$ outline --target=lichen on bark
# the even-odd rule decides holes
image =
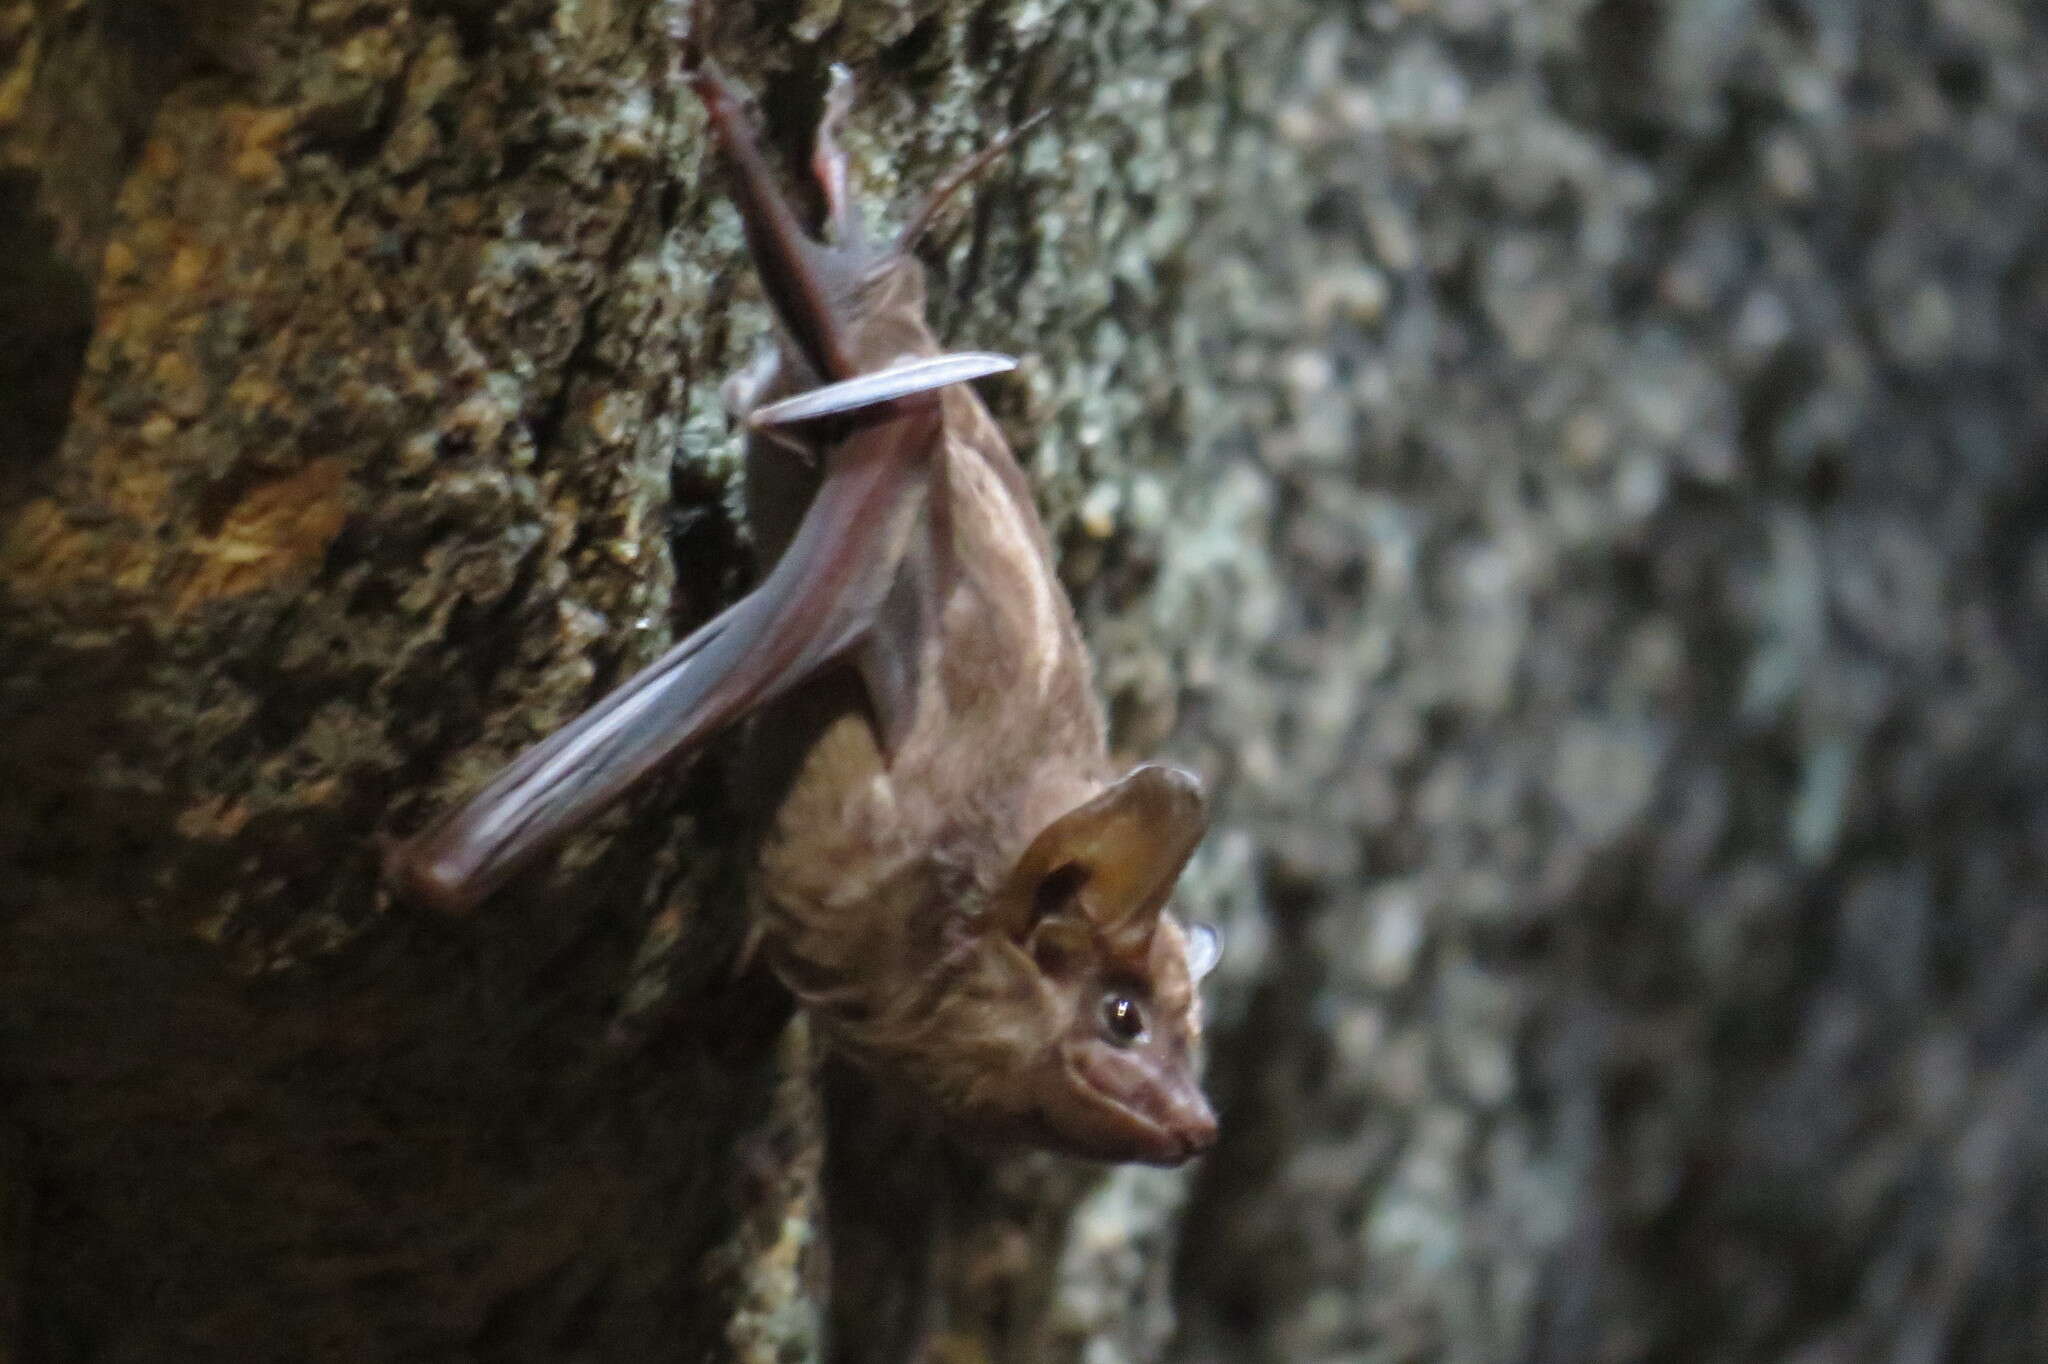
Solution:
[[[0,508],[0,719],[0,864],[6,868],[0,1067],[36,1188],[24,1257],[0,1255],[32,1358],[306,1356],[695,1357],[804,1348],[816,1160],[805,1069],[776,1049],[788,1003],[757,973],[732,978],[741,940],[738,845],[720,754],[647,792],[482,917],[446,925],[392,903],[375,878],[377,839],[408,831],[738,593],[750,573],[717,383],[743,359],[764,321],[694,106],[675,78],[668,5],[340,0],[138,5],[13,3],[0,20],[0,183],[10,317]],[[1120,48],[1167,36],[1171,15],[957,5],[781,16],[711,7],[719,58],[756,91],[777,146],[801,142],[834,58],[862,71],[866,96],[848,141],[876,201],[900,200],[1038,102],[1059,100],[1064,128],[997,173],[934,249],[947,330],[1040,357],[1036,377],[1001,396],[1015,426],[1069,433],[1039,447],[1056,512],[1102,475],[1113,338],[1158,301],[1116,318],[1105,274],[1116,241],[1082,228],[1131,171],[1111,155],[1146,130],[1087,84]],[[972,1291],[989,1314],[1057,1237],[1040,1195],[1010,1197],[1003,1217],[1044,1224]],[[1159,102],[1173,43],[1121,78],[1124,101]],[[964,1308],[943,1330],[957,1346],[986,1323]],[[963,1156],[967,1184],[998,1177]]]
[[[817,1296],[833,1181],[844,1206],[837,1273],[939,1360],[2033,1359],[2042,1320],[2043,885],[2043,367],[2048,358],[2042,18],[2009,0],[1843,6],[1680,0],[1393,3],[1052,0],[713,5],[717,54],[761,99],[774,146],[799,153],[835,59],[863,82],[848,142],[874,203],[900,202],[997,129],[1044,105],[1054,114],[930,250],[941,335],[1028,358],[992,395],[1041,493],[1124,746],[1201,766],[1220,799],[1185,898],[1232,941],[1211,1001],[1225,1143],[1194,1178],[905,1152],[856,1086],[815,1090],[773,989],[743,977],[725,749],[643,794],[488,915],[451,925],[391,907],[374,885],[372,836],[411,829],[743,588],[750,569],[717,387],[763,326],[738,237],[650,0],[13,0],[0,6],[0,1010],[0,1344],[28,1358],[807,1357],[832,1315]]]

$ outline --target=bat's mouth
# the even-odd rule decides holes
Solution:
[[[1082,1047],[1069,1057],[1068,1072],[1076,1090],[1086,1095],[1095,1111],[1076,1145],[1095,1148],[1089,1152],[1105,1159],[1174,1167],[1207,1150],[1217,1138],[1217,1122],[1212,1108],[1191,1080],[1164,1079],[1141,1059],[1095,1047]]]

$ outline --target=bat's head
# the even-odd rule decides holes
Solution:
[[[1046,827],[1026,848],[993,900],[983,929],[1030,983],[1035,1037],[1005,1097],[1015,1108],[1008,1120],[1043,1147],[1097,1159],[1175,1165],[1208,1148],[1216,1136],[1216,1117],[1200,1088],[1197,1068],[1200,1019],[1196,984],[1216,958],[1217,939],[1209,929],[1183,929],[1165,910],[1174,885],[1206,826],[1204,800],[1198,779],[1176,768],[1145,765]]]

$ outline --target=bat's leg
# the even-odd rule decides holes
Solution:
[[[829,379],[851,379],[858,371],[848,351],[847,319],[834,304],[834,291],[824,276],[835,267],[835,255],[807,237],[770,170],[756,130],[737,91],[702,53],[688,52],[684,77],[703,101],[713,135],[728,165],[732,192],[765,294],[793,344],[813,371]]]
[[[930,227],[936,216],[959,190],[985,172],[1020,141],[1022,137],[1046,117],[1049,111],[1041,110],[1000,135],[995,140],[948,172],[926,195],[909,216],[897,239],[896,250],[906,255]]]
[[[847,158],[838,143],[838,131],[852,105],[854,83],[850,69],[836,62],[831,68],[830,81],[815,136],[811,168],[824,196],[831,239],[838,246],[858,245],[862,225],[853,210],[849,195]]]

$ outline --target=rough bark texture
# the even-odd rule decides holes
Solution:
[[[971,1361],[2032,1361],[2048,1349],[2048,495],[2048,20],[2018,0],[1331,3],[1051,0],[717,5],[715,47],[796,151],[836,59],[865,82],[849,140],[872,198],[902,197],[1030,107],[1058,111],[935,251],[942,336],[1036,357],[996,398],[1042,491],[1127,746],[1169,749],[1218,778],[1221,815],[1187,898],[1232,937],[1212,1013],[1225,1142],[1194,1178],[957,1152],[810,1063],[778,989],[743,972],[730,745],[617,814],[535,882],[462,923],[392,907],[373,882],[373,838],[409,830],[741,589],[749,571],[717,389],[761,327],[751,279],[653,0],[17,0],[0,4],[0,1326],[0,1360],[811,1358],[835,1329],[842,1359]]]

